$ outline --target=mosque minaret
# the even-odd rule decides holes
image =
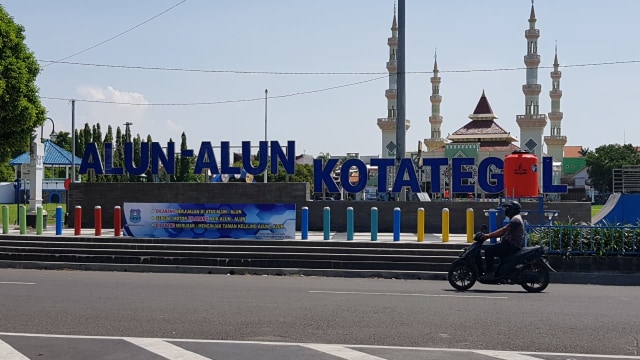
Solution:
[[[383,118],[378,118],[377,123],[382,133],[382,138],[381,157],[386,158],[395,158],[396,148],[397,148],[396,139],[397,103],[397,60],[398,38],[398,29],[395,5],[394,6],[394,15],[391,30],[393,35],[388,39],[389,53],[389,59],[387,63],[387,69],[389,73],[389,88],[384,92],[387,99],[387,116]],[[410,126],[410,120],[404,120],[407,131]]]
[[[525,113],[516,117],[517,124],[520,128],[520,148],[527,150],[537,156],[538,160],[538,169],[542,169],[542,159],[544,155],[543,148],[543,132],[547,122],[546,115],[540,113],[539,98],[541,91],[541,86],[538,82],[538,69],[540,62],[540,56],[537,51],[538,47],[538,39],[540,36],[540,30],[535,28],[536,20],[534,6],[532,1],[529,23],[529,27],[525,32],[525,37],[527,41],[527,53],[524,57],[524,61],[526,68],[526,83],[522,88],[525,98]],[[542,171],[540,171],[540,181],[542,178]]]
[[[562,96],[562,91],[560,88],[561,71],[559,71],[559,67],[557,51],[557,45],[556,45],[553,69],[551,73],[552,84],[552,88],[549,93],[551,100],[551,112],[548,113],[548,117],[550,122],[550,135],[544,137],[545,144],[547,145],[547,150],[548,156],[552,156],[555,162],[562,162],[564,155],[564,147],[567,142],[567,137],[562,135],[561,128],[561,122],[563,118],[563,114],[560,108],[560,100]]]
[[[437,61],[437,52],[434,56],[434,60],[433,75],[430,80],[431,80],[432,93],[430,97],[431,107],[431,116],[429,116],[430,130],[430,138],[424,140],[428,151],[443,147],[445,143],[445,139],[442,137],[441,130],[441,125],[443,121],[443,118],[440,114],[440,105],[442,101],[442,97],[440,94],[440,88],[441,78],[439,77],[439,73]]]

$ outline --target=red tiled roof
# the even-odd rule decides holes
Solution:
[[[475,135],[498,134],[507,134],[509,133],[492,120],[490,121],[478,121],[472,120],[461,128],[455,131],[452,135]]]
[[[564,158],[574,158],[581,157],[580,152],[581,151],[583,147],[581,146],[564,146]]]

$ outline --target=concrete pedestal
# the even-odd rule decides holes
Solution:
[[[37,213],[34,211],[30,211],[32,212],[27,212],[26,217],[26,225],[27,227],[36,228],[36,223]],[[47,212],[43,210],[43,230],[47,230]]]

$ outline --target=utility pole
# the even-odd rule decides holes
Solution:
[[[76,166],[75,162],[76,150],[75,127],[75,101],[73,98],[71,101],[72,110],[72,114],[71,118],[72,122],[72,153],[71,160],[72,164],[71,166],[72,170],[71,177],[71,181],[75,183],[76,181]]]
[[[268,126],[267,107],[268,93],[268,89],[265,89],[265,107],[264,112],[265,122],[264,135],[264,139],[267,144],[267,148],[269,147],[268,143],[267,130]],[[265,169],[263,182],[267,184],[268,164]],[[268,155],[268,150],[267,153]]]
[[[397,146],[396,153],[396,176],[403,176],[397,172],[400,162],[404,158],[406,151],[405,141],[406,139],[406,111],[405,65],[405,0],[398,0],[398,37],[397,60],[397,107],[396,130],[396,142]],[[404,187],[398,197],[400,201],[405,201]]]

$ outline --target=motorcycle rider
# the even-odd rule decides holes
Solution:
[[[486,269],[485,273],[482,277],[483,280],[495,280],[499,278],[498,274],[493,274],[494,263],[494,259],[497,255],[502,261],[508,256],[517,252],[521,249],[524,242],[524,223],[520,214],[521,210],[521,205],[516,201],[511,201],[501,204],[505,214],[509,219],[509,222],[505,226],[490,233],[483,235],[485,240],[489,238],[501,237],[500,242],[496,244],[486,246],[485,251],[485,259]]]

